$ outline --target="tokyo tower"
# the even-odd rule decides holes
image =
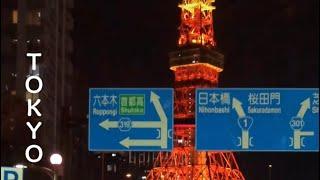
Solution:
[[[181,9],[181,24],[179,28],[180,34],[178,42],[179,50],[169,53],[170,63],[170,69],[175,73],[175,81],[174,85],[175,91],[174,114],[174,148],[172,152],[160,152],[155,160],[153,168],[148,175],[147,179],[154,180],[212,180],[245,179],[240,170],[232,152],[216,152],[196,151],[195,148],[195,88],[217,87],[219,74],[223,70],[224,56],[215,50],[216,44],[214,37],[213,20],[212,12],[215,8],[212,4],[215,0],[183,0],[179,6]]]

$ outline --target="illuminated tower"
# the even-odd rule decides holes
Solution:
[[[215,8],[212,4],[215,0],[184,0],[179,6],[181,9],[181,15],[180,36],[178,42],[179,50],[169,54],[170,60],[170,69],[175,73],[175,81],[174,85],[175,91],[175,105],[174,148],[172,152],[163,152],[159,153],[153,168],[148,175],[148,179],[156,180],[160,179],[169,180],[206,180],[245,179],[239,169],[236,161],[232,152],[208,152],[195,150],[194,136],[195,128],[194,122],[195,114],[194,110],[195,104],[195,89],[203,87],[217,87],[219,74],[223,69],[224,56],[215,50],[216,43],[214,39],[213,21],[212,12]]]

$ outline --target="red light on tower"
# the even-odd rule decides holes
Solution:
[[[216,0],[184,0],[179,6],[181,9],[181,24],[179,29],[180,31],[180,35],[178,43],[180,47],[189,43],[195,44],[199,44],[207,46],[208,45],[215,46],[213,25],[213,21],[212,12],[216,7],[211,4]]]
[[[216,45],[214,38],[212,10],[216,9],[212,4],[213,0],[181,0],[183,1],[179,6],[181,9],[181,16],[180,35],[178,43],[179,47],[178,51],[171,52],[169,55],[170,61],[170,69],[175,73],[175,81],[174,86],[175,90],[174,115],[175,120],[174,131],[174,148],[172,152],[160,152],[154,164],[154,168],[150,172],[147,179],[158,180],[218,180],[223,180],[232,179],[243,180],[244,178],[240,170],[232,152],[214,152],[196,151],[195,146],[195,127],[194,123],[195,91],[196,88],[212,87],[217,87],[218,83],[219,73],[223,71],[224,56],[214,49]]]

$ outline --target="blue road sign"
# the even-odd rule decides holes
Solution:
[[[198,89],[196,93],[196,150],[239,151],[319,151],[319,89],[257,89],[253,88],[247,89],[219,88],[213,89]]]
[[[1,167],[1,180],[23,180],[23,169],[21,168],[5,167]]]
[[[133,89],[120,88],[116,89],[112,88],[91,88],[89,91],[89,150],[92,151],[171,151],[173,146],[172,134],[173,124],[173,89],[166,88],[148,89],[139,88]]]

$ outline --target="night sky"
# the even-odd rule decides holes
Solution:
[[[178,0],[128,1],[105,0],[83,1],[75,1],[74,18],[74,30],[73,34],[75,54],[73,60],[78,89],[77,93],[83,101],[78,105],[80,109],[87,110],[88,87],[171,87],[173,82],[173,74],[169,71],[168,52],[177,49],[179,18]],[[220,87],[319,87],[319,40],[319,0],[271,0],[267,1],[257,0],[216,0],[217,9],[214,13],[214,25],[218,51],[225,55],[225,68],[220,77]],[[272,179],[318,179],[318,153],[241,153],[237,155],[240,168],[248,179],[261,180],[267,179],[267,165],[272,162]]]

